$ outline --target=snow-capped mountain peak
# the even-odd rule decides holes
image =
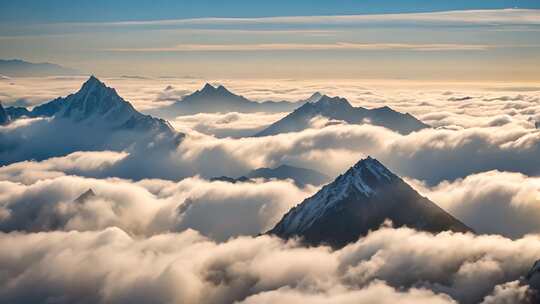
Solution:
[[[432,202],[420,195],[400,178],[375,159],[368,157],[357,163],[329,184],[325,186],[314,195],[290,210],[282,219],[269,233],[286,238],[297,236],[312,244],[326,243],[338,247],[343,246],[374,229],[378,228],[386,219],[390,219],[396,226],[408,226],[413,228],[436,232],[448,230],[464,232],[472,230],[463,224]]]
[[[92,75],[82,86],[80,90],[74,94],[68,96],[64,101],[65,105],[64,109],[60,112],[60,116],[64,118],[69,118],[76,121],[86,120],[92,117],[100,116],[110,121],[124,120],[133,115],[136,111],[132,106],[117,94],[116,90],[108,87],[102,82]]]
[[[354,165],[350,170],[358,173],[363,180],[368,176],[368,178],[374,177],[377,181],[381,182],[385,182],[385,181],[389,182],[398,177],[395,175],[377,160],[369,156],[366,158],[361,160]]]
[[[367,198],[374,194],[381,184],[390,182],[397,177],[379,162],[375,159],[368,157],[361,160],[343,174],[336,178],[335,181],[325,186],[317,193],[312,197],[305,201],[310,201],[310,204],[302,204],[296,207],[298,211],[304,213],[300,216],[300,220],[296,220],[288,224],[287,231],[302,231],[308,228],[317,220],[324,215],[327,209],[336,207],[339,202],[351,193],[355,193]]]

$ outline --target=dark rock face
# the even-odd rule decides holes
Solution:
[[[318,116],[325,117],[332,120],[343,121],[353,124],[367,123],[385,127],[402,134],[406,134],[426,128],[430,127],[409,114],[405,114],[397,112],[388,107],[384,107],[373,109],[368,109],[360,107],[353,107],[346,99],[337,97],[329,97],[324,95],[317,98],[315,102],[308,102],[280,120],[274,123],[264,130],[254,136],[263,136],[274,135],[282,133],[302,131],[310,126],[310,121]]]
[[[0,104],[0,125],[5,125],[9,123],[10,121],[10,117],[6,111],[5,110],[1,103]]]
[[[533,265],[525,277],[525,283],[529,285],[530,292],[529,296],[530,300],[530,303],[540,304],[540,260],[537,260]]]
[[[395,227],[405,226],[434,233],[449,230],[459,232],[471,232],[471,229],[426,198],[421,196],[400,178],[391,172],[376,160],[368,157],[358,163],[331,183],[325,186],[317,193],[290,210],[274,228],[268,232],[283,238],[300,237],[305,242],[312,245],[325,244],[338,248],[355,241],[360,237],[366,235],[369,231],[378,229],[386,220],[390,220]]]

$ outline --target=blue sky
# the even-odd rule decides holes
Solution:
[[[527,8],[540,8],[540,1],[536,0],[389,0],[297,0],[293,1],[289,0],[257,1],[249,0],[232,0],[227,1],[209,0],[186,1],[168,0],[138,1],[134,0],[94,0],[90,1],[72,0],[53,0],[49,1],[37,0],[0,0],[0,21],[5,22],[19,23],[60,22],[75,22],[145,20],[211,17],[248,17],[281,16],[337,15],[354,14],[367,14],[421,12],[474,9]]]
[[[540,75],[537,68],[540,61],[540,1],[285,1],[143,1],[24,1],[0,1],[0,58],[18,58],[35,62],[54,62],[102,76],[132,75],[151,76],[185,76],[207,78],[372,78],[452,80],[540,81]]]

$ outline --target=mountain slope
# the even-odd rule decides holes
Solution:
[[[211,178],[212,181],[223,181],[232,183],[241,182],[249,182],[256,178],[271,179],[284,180],[289,179],[293,180],[296,185],[302,187],[309,185],[319,186],[331,180],[329,177],[315,170],[286,165],[282,165],[275,168],[259,168],[251,171],[245,175],[235,178],[224,176]]]
[[[276,102],[272,101],[258,102],[252,101],[242,96],[234,94],[223,86],[215,87],[207,83],[202,89],[184,97],[178,101],[169,106],[152,111],[151,113],[158,116],[168,118],[173,118],[180,115],[190,115],[199,113],[236,112],[246,113],[259,112],[289,112],[305,102],[295,102],[297,103],[282,101]]]
[[[60,97],[48,102],[35,107],[30,111],[22,107],[10,107],[6,109],[11,118],[19,118],[24,116],[31,117],[54,117],[55,120],[66,119],[76,122],[80,122],[118,129],[138,129],[147,131],[151,130],[170,131],[172,128],[167,121],[142,114],[135,109],[131,104],[118,95],[114,89],[108,87],[102,82],[92,75],[82,86],[79,91],[66,97]]]
[[[429,200],[421,196],[400,178],[390,171],[375,159],[369,157],[360,161],[314,195],[290,210],[273,229],[267,232],[283,238],[300,237],[308,244],[328,244],[334,247],[341,247],[367,234],[369,230],[375,230],[387,219],[391,220],[395,226],[406,226],[417,229],[432,232],[438,232],[448,230],[464,232],[472,230]]]
[[[21,108],[8,108],[8,114],[17,117],[14,113],[17,111],[25,116],[42,118],[32,121],[17,128],[0,132],[0,165],[31,159],[40,160],[55,156],[61,156],[77,151],[97,151],[106,150],[121,151],[129,148],[133,151],[136,146],[145,151],[149,147],[165,147],[170,145],[174,146],[182,136],[172,128],[167,121],[139,113],[131,104],[118,95],[116,91],[92,76],[84,83],[79,91],[66,97],[58,98],[52,101],[36,107],[31,111]]]
[[[536,260],[533,265],[528,272],[525,277],[525,282],[529,288],[529,294],[530,300],[528,303],[532,304],[535,303],[537,304],[540,303],[540,260]]]
[[[17,59],[5,60],[0,59],[0,74],[7,76],[14,77],[27,77],[50,76],[75,75],[82,75],[82,73],[77,70],[50,63],[32,63]]]
[[[338,120],[353,124],[369,123],[371,124],[385,127],[402,134],[406,134],[430,127],[408,114],[403,114],[395,111],[388,107],[384,107],[372,109],[368,109],[360,107],[353,107],[346,99],[337,97],[331,97],[325,95],[318,97],[315,102],[308,102],[301,106],[285,117],[255,135],[256,136],[266,136],[284,133],[301,131],[310,127],[310,122],[315,118],[319,116],[325,117],[332,120]]]

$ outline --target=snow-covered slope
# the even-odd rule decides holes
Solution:
[[[0,133],[0,165],[31,159],[40,160],[55,156],[61,156],[77,151],[97,151],[106,150],[121,151],[129,148],[133,151],[136,147],[143,151],[149,147],[169,147],[174,148],[183,137],[172,128],[167,121],[139,113],[131,104],[118,95],[116,91],[92,76],[84,83],[79,91],[66,97],[59,98],[39,106],[30,111],[16,110],[28,117],[43,117],[15,129]]]
[[[59,97],[47,103],[37,106],[31,111],[21,108],[7,108],[11,116],[17,118],[21,116],[36,117],[54,117],[54,119],[67,119],[73,122],[80,122],[89,125],[98,125],[101,127],[108,127],[112,129],[134,129],[148,131],[153,130],[164,131],[173,130],[167,121],[142,114],[135,110],[131,104],[118,95],[115,89],[108,87],[102,82],[92,75],[82,86],[79,91],[66,97]]]
[[[353,107],[345,98],[323,96],[313,96],[315,101],[306,103],[282,119],[274,123],[264,130],[254,136],[265,136],[283,133],[300,131],[310,127],[310,122],[319,115],[328,119],[344,121],[348,123],[356,124],[367,123],[385,127],[400,133],[406,134],[430,127],[409,114],[405,114],[397,112],[388,107],[384,107],[372,109],[368,109],[360,107]]]
[[[406,226],[426,231],[435,232],[448,230],[459,231],[471,231],[469,228],[429,200],[421,196],[401,179],[375,159],[369,157],[360,161],[314,195],[290,210],[282,219],[269,233],[285,238],[299,236],[310,244],[326,243],[336,247],[340,247],[354,241],[365,234],[370,230],[375,230],[387,219],[391,220],[395,226]]]

